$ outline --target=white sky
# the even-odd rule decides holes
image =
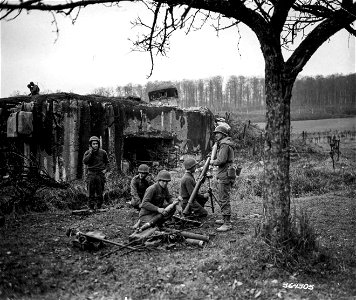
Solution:
[[[131,52],[131,43],[128,39],[135,39],[137,30],[132,29],[130,22],[138,15],[143,16],[137,5],[129,4],[125,8],[94,6],[83,9],[74,27],[69,18],[57,16],[60,33],[56,42],[55,26],[51,25],[52,17],[49,13],[33,12],[21,15],[13,21],[1,23],[1,97],[7,97],[17,89],[21,94],[28,94],[27,84],[31,81],[38,83],[42,91],[49,90],[54,91],[58,90],[83,94],[91,93],[96,87],[115,87],[119,85],[145,83],[149,80],[172,80],[208,78],[217,74],[227,77],[231,75],[264,76],[264,63],[257,39],[251,31],[242,28],[239,52],[237,46],[239,37],[235,30],[223,31],[218,38],[211,27],[185,35],[183,31],[177,32],[172,40],[168,57],[156,58],[154,73],[149,79],[145,79],[150,70],[150,61],[148,53]],[[337,34],[321,47],[308,63],[300,75],[328,75],[338,73],[347,74],[355,72],[355,38],[351,38],[345,30]]]

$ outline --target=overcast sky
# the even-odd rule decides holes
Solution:
[[[132,45],[129,39],[135,39],[137,30],[132,29],[130,22],[138,15],[144,15],[137,6],[131,4],[121,8],[108,8],[96,5],[82,10],[76,24],[72,25],[70,19],[57,16],[57,20],[60,31],[58,39],[54,32],[55,28],[51,23],[53,17],[48,13],[33,12],[23,14],[11,22],[1,22],[1,97],[8,97],[15,91],[25,94],[29,92],[26,86],[31,81],[38,83],[42,91],[50,90],[54,91],[58,90],[83,94],[91,93],[97,87],[114,87],[131,83],[145,83],[149,80],[172,80],[208,78],[217,75],[227,77],[231,75],[264,76],[264,62],[256,37],[248,30],[241,28],[241,38],[238,51],[237,46],[239,38],[235,30],[224,31],[218,38],[211,27],[185,35],[182,31],[177,33],[171,41],[171,48],[167,57],[156,59],[154,72],[151,78],[146,78],[150,71],[150,61],[148,53],[131,52]],[[351,38],[346,31],[338,33],[322,46],[307,64],[301,75],[328,75],[337,73],[346,74],[355,72],[355,38]]]

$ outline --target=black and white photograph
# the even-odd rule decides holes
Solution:
[[[347,300],[356,299],[356,193],[356,0],[0,0],[0,300],[232,300],[236,299]]]

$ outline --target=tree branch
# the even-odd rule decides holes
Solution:
[[[275,1],[274,10],[273,14],[271,18],[271,25],[274,30],[279,33],[281,33],[289,12],[292,7],[293,3],[297,0],[278,0],[280,1]]]
[[[292,76],[296,76],[300,72],[311,57],[316,51],[323,43],[337,32],[344,28],[349,27],[351,23],[356,20],[356,2],[348,8],[351,10],[347,12],[341,9],[335,12],[332,18],[327,19],[322,22],[308,34],[305,38],[296,49],[286,63],[286,69]]]

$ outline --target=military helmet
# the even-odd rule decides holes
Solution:
[[[145,164],[141,164],[140,166],[139,164],[138,171],[140,173],[149,173],[149,166]]]
[[[171,181],[171,177],[170,173],[166,170],[162,170],[158,173],[157,178],[158,182],[160,180],[167,181]]]
[[[193,158],[189,157],[185,159],[183,163],[184,168],[187,170],[192,168],[198,164],[196,160]]]
[[[220,125],[216,127],[214,131],[214,133],[221,133],[227,136],[228,135],[228,131],[226,127],[221,125]]]
[[[90,136],[89,143],[90,144],[94,141],[98,141],[96,142],[100,143],[100,139],[96,136],[92,136],[91,138]]]

